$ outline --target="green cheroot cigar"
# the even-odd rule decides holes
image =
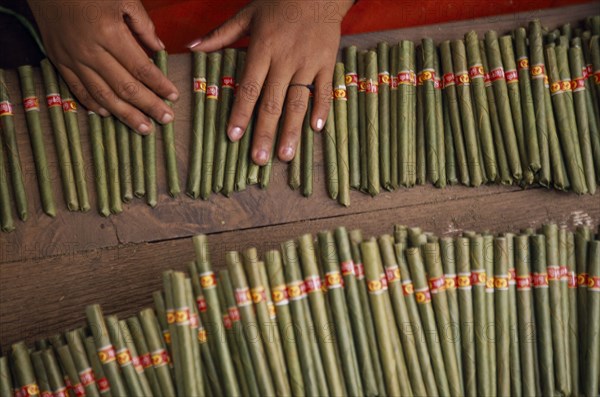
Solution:
[[[437,145],[438,160],[439,178],[436,184],[436,187],[442,188],[446,186],[447,182],[446,157],[445,138],[442,96],[442,81],[440,75],[440,61],[437,48],[434,48],[434,94],[437,129]]]
[[[133,197],[132,174],[131,153],[129,133],[130,134],[128,127],[120,121],[116,119],[115,125],[119,166],[119,178],[121,197],[123,202],[128,203]]]
[[[143,137],[143,144],[144,182],[144,186],[146,198],[146,202],[150,207],[154,208],[158,202],[157,179],[156,152],[156,131]]]
[[[588,278],[588,294],[587,298],[588,312],[590,316],[587,323],[587,349],[585,352],[585,372],[583,389],[586,396],[592,396],[597,394],[600,383],[599,367],[600,365],[600,241],[595,240],[588,243],[588,247],[589,253],[587,266]]]
[[[85,337],[83,330],[78,330],[82,336],[86,355],[90,364],[93,372],[100,396],[105,397],[111,397],[112,395],[110,386],[109,382],[106,377],[101,363],[98,356],[93,336]]]
[[[313,188],[314,156],[314,131],[313,131],[310,123],[310,119],[312,111],[312,99],[309,99],[307,111],[304,120],[302,128],[301,155],[301,184],[303,196],[308,197],[312,195]]]
[[[349,156],[350,186],[354,189],[359,189],[361,180],[360,159],[359,132],[358,80],[357,57],[357,46],[350,46],[345,48],[343,54],[345,74],[345,82],[348,100],[347,104],[348,110],[348,138]]]
[[[119,320],[118,324],[124,340],[126,348],[129,350],[132,360],[134,368],[138,376],[143,395],[146,396],[153,396],[154,394],[153,389],[152,389],[143,364],[141,360],[142,358],[139,354],[136,346],[131,332],[127,322],[124,320]]]
[[[59,362],[64,374],[65,378],[69,380],[69,384],[75,394],[78,395],[86,394],[85,388],[79,378],[79,375],[74,362],[68,345],[61,345],[55,349],[58,356]]]
[[[119,175],[119,160],[117,152],[115,122],[114,117],[110,116],[102,118],[103,140],[105,152],[107,177],[109,200],[111,213],[117,214],[122,212],[122,206],[120,186]]]
[[[207,56],[205,52],[193,52],[193,114],[189,166],[186,193],[193,198],[197,198],[200,193],[200,186],[202,171],[203,148],[204,126],[205,99],[206,95],[206,66]]]
[[[108,190],[107,173],[105,155],[105,149],[103,141],[102,124],[100,116],[90,111],[88,114],[90,140],[90,144],[92,151],[92,155],[94,167],[96,196],[98,211],[101,215],[107,217],[110,215]]]
[[[366,101],[366,83],[367,79],[366,72],[366,50],[360,50],[357,54],[358,91],[357,95],[358,109],[358,131],[359,147],[360,169],[360,185],[359,189],[364,192],[368,191],[368,180],[367,137],[367,124]]]
[[[350,180],[349,157],[349,141],[348,120],[347,97],[347,89],[345,83],[344,63],[337,63],[334,72],[334,101],[333,105],[334,109],[337,159],[338,181],[339,192],[338,195],[338,202],[345,206],[350,206]]]
[[[366,123],[367,174],[368,180],[368,192],[373,196],[377,195],[380,190],[380,147],[379,115],[378,112],[379,107],[378,90],[378,77],[377,54],[375,51],[369,51],[364,55],[365,73],[366,80],[365,83],[365,101]]]
[[[74,365],[80,381],[85,390],[85,394],[91,397],[96,397],[100,396],[93,369],[89,362],[86,352],[82,335],[79,330],[74,330],[66,333],[65,335]]]
[[[18,68],[20,79],[23,103],[33,153],[41,200],[43,209],[46,214],[52,217],[56,216],[56,208],[49,174],[50,170],[47,159],[39,111],[39,100],[36,91],[32,66],[25,65]]]
[[[16,377],[16,379],[21,390],[26,392],[30,396],[39,396],[39,387],[37,383],[33,366],[30,357],[28,349],[24,342],[18,342],[20,343],[13,344],[11,348],[12,354],[12,360]]]
[[[53,396],[52,389],[50,385],[47,372],[43,362],[42,355],[42,351],[35,351],[30,353],[30,355],[37,383],[39,387],[40,395],[45,396]],[[2,376],[3,383],[9,384],[11,383],[10,374],[8,373],[5,374],[0,372],[0,376]],[[4,396],[5,394],[0,390],[0,395]],[[12,396],[12,389],[8,395]],[[1,366],[0,370],[2,370]]]
[[[380,42],[377,46],[377,62],[378,80],[377,78],[378,90],[379,148],[380,185],[389,190],[391,189],[391,183],[390,142],[391,138],[390,127],[390,77],[389,44],[386,42]]]
[[[497,375],[497,392],[499,396],[509,395],[511,391],[510,372],[510,334],[509,309],[509,291],[508,261],[509,263],[507,240],[503,237],[498,237],[494,239],[494,291],[496,343]]]
[[[339,194],[339,181],[337,152],[336,135],[336,128],[334,112],[334,106],[331,106],[329,112],[322,135],[323,137],[324,157],[326,173],[327,192],[330,198],[336,200]]]
[[[64,378],[59,365],[53,352],[52,348],[47,348],[42,351],[42,358],[45,370],[47,374],[48,380],[54,396],[61,396],[65,397],[69,395],[69,392],[65,384],[65,378]]]
[[[207,68],[207,91],[205,100],[204,131],[202,153],[200,196],[203,200],[207,200],[212,190],[213,181],[215,145],[217,124],[217,116],[219,92],[219,81],[222,53],[216,52],[208,55]]]
[[[392,189],[397,189],[399,186],[398,174],[399,176],[399,162],[398,158],[399,152],[398,145],[399,141],[398,130],[399,132],[398,121],[398,78],[397,80],[400,48],[400,44],[391,45],[390,54],[390,107],[391,111],[390,118],[390,181]]]
[[[4,232],[9,232],[15,229],[15,227],[12,213],[11,200],[6,172],[4,162],[4,150],[2,137],[0,134],[0,200],[1,198],[0,207],[0,229]]]
[[[144,139],[141,135],[130,130],[130,145],[131,149],[132,175],[132,186],[135,197],[140,198],[144,197],[146,193],[145,188],[145,178],[144,155],[143,143]]]
[[[398,165],[398,182],[400,186],[408,187],[412,185],[415,173],[414,155],[412,152],[412,145],[414,142],[413,120],[415,120],[414,108],[415,100],[415,88],[412,81],[414,77],[414,44],[409,41],[401,41],[399,45],[398,53],[396,78],[397,82],[397,107],[393,110],[397,115],[397,131]]]
[[[419,77],[423,86],[423,117],[425,137],[427,179],[434,184],[438,182],[439,175],[438,131],[437,115],[435,101],[435,78],[434,59],[436,50],[432,40],[428,38],[422,39],[422,71]]]
[[[0,357],[0,378],[2,381],[0,384],[0,397],[14,397],[12,387],[12,378],[10,369],[7,357]]]

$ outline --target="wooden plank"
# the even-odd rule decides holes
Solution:
[[[133,314],[145,306],[151,305],[151,292],[161,288],[161,272],[169,268],[183,269],[186,262],[194,259],[194,251],[189,237],[163,242],[134,244],[27,261],[3,264],[0,273],[0,346],[6,347],[11,343],[23,339],[31,341],[84,323],[84,306],[96,302],[102,304],[106,311],[124,316]],[[210,248],[214,268],[223,267],[224,252],[256,246],[262,254],[266,249],[277,248],[281,242],[305,234],[344,225],[349,228],[362,228],[366,236],[391,232],[393,224],[398,223],[421,227],[441,235],[454,235],[463,230],[515,231],[528,226],[536,227],[547,221],[555,221],[570,227],[584,223],[595,225],[600,224],[600,203],[595,196],[576,197],[559,193],[533,189],[524,191],[507,191],[484,197],[470,197],[424,204],[414,201],[402,208],[384,209],[243,230],[221,232],[209,235]]]

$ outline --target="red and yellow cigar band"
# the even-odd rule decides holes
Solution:
[[[559,281],[560,277],[560,267],[558,266],[547,266],[548,281]]]
[[[23,99],[23,104],[25,112],[34,111],[39,111],[39,101],[37,97],[28,97]]]
[[[365,278],[364,265],[361,263],[356,263],[355,266],[355,272],[357,280],[362,280]]]
[[[199,278],[200,280],[200,284],[203,289],[208,289],[216,287],[217,283],[216,277],[214,273],[211,271],[208,272],[200,274]]]
[[[572,91],[571,80],[562,80],[561,82],[560,80],[561,88],[564,92],[570,92]]]
[[[421,304],[425,304],[431,302],[431,294],[430,290],[426,287],[425,288],[419,289],[415,291],[415,298],[417,303]]]
[[[381,85],[390,85],[390,76],[389,72],[385,71],[384,72],[378,73],[378,84]]]
[[[358,77],[357,73],[346,73],[345,78],[345,82],[346,86],[351,87],[357,87],[358,85]]]
[[[110,391],[110,384],[107,378],[102,378],[97,381],[98,388],[100,393],[105,393]]]
[[[196,328],[198,328],[199,324],[199,318],[198,314],[194,311],[190,311],[190,326],[195,329]]]
[[[444,275],[445,279],[445,289],[448,290],[452,290],[456,289],[457,285],[457,275],[455,274],[446,274]]]
[[[486,282],[486,292],[493,292],[494,290],[494,276],[489,276],[491,277],[487,277]]]
[[[190,325],[190,311],[188,307],[184,307],[177,309],[175,312],[175,321],[177,325]]]
[[[234,77],[230,76],[223,76],[221,80],[221,86],[224,90],[225,88],[229,89],[234,89],[235,85],[235,82]]]
[[[306,286],[304,282],[302,281],[296,281],[289,283],[287,286],[287,291],[290,301],[294,301],[302,299],[306,297]]]
[[[79,374],[79,378],[81,382],[82,385],[86,387],[91,385],[95,383],[95,377],[92,368],[88,368],[78,373]]]
[[[368,94],[377,94],[378,92],[378,83],[370,80],[366,82],[365,87],[365,92]]]
[[[304,285],[305,283],[305,290],[308,294],[323,290],[322,289],[322,282],[320,276],[316,275],[312,275],[305,278]]]
[[[600,292],[600,277],[598,276],[591,276],[593,277],[588,277],[588,292]]]
[[[62,106],[63,112],[72,112],[76,113],[77,111],[77,105],[75,101],[71,98],[67,98],[62,101]]]
[[[390,284],[396,282],[400,282],[401,278],[400,268],[396,265],[392,265],[394,266],[386,267],[385,269],[386,277],[389,285]]]
[[[110,343],[109,345],[108,345],[97,350],[98,356],[99,359],[102,364],[106,364],[115,361],[116,357],[116,354],[114,348]]]
[[[568,279],[568,270],[567,266],[560,266],[560,280],[563,281],[567,281]]]
[[[64,375],[63,378],[65,385],[68,391],[72,389],[72,385],[70,379],[67,375]]]
[[[600,71],[595,71],[593,77],[594,77],[594,81],[596,85],[600,85]]]
[[[274,319],[276,318],[276,309],[274,304],[270,301],[267,302],[267,307],[269,315],[269,318],[273,320]]]
[[[219,86],[215,85],[209,85],[211,86],[207,86],[206,95],[206,99],[212,99],[217,100],[219,95]]]
[[[434,81],[435,79],[435,70],[433,69],[424,69],[424,70],[420,72],[417,78],[418,82],[418,84],[424,84],[424,82],[429,81]]]
[[[492,84],[490,76],[488,73],[485,73],[484,76],[484,86],[487,87],[491,86]]]
[[[402,85],[412,85],[413,75],[414,77],[414,72],[410,71],[411,70],[407,70],[405,71],[401,71],[397,74],[396,78],[399,86]]]
[[[238,306],[232,306],[227,309],[228,311],[229,316],[233,322],[237,322],[240,321],[241,318],[239,310],[237,307]]]
[[[358,92],[366,92],[366,80],[365,78],[361,78],[359,81],[358,86]]]
[[[472,270],[471,273],[471,285],[476,286],[485,286],[487,282],[487,277],[485,272],[482,268],[478,270]]]
[[[21,396],[26,397],[39,395],[40,391],[38,386],[36,383],[32,383],[21,387]]]
[[[355,265],[353,261],[351,260],[347,260],[349,261],[345,261],[340,264],[341,271],[343,276],[346,276],[355,275]]]
[[[570,271],[569,273],[568,271],[567,278],[568,288],[577,288],[577,277],[574,271]]]
[[[252,297],[249,288],[245,287],[246,288],[240,288],[235,290],[235,299],[238,307],[248,306],[252,304]]]
[[[577,276],[577,283],[578,287],[587,287],[587,283],[588,275],[587,273],[579,273]]]
[[[532,279],[533,287],[536,288],[548,288],[548,274],[544,272],[545,273],[533,273],[532,275]]]
[[[328,290],[332,289],[343,288],[343,280],[340,272],[338,271],[332,271],[325,274],[326,285]]]
[[[51,93],[46,96],[46,103],[48,108],[57,107],[62,107],[62,100],[59,94],[57,93]]]
[[[42,391],[40,395],[42,397],[54,397],[54,394],[52,392],[48,391]]]
[[[279,285],[272,288],[271,293],[272,291],[272,299],[275,305],[279,306],[281,305],[285,305],[289,304],[287,288],[286,287],[284,283],[283,285]]]
[[[204,93],[206,93],[207,88],[206,79],[204,78],[194,78],[193,81],[193,92]]]
[[[8,101],[3,101],[1,102],[0,103],[0,117],[5,116],[11,116],[13,115],[12,106],[10,102]]]
[[[166,312],[167,323],[170,324],[174,324],[175,322],[175,311],[172,309],[168,309]]]
[[[480,64],[475,64],[469,68],[469,76],[471,80],[473,80],[477,78],[484,78],[485,76],[484,69],[482,65]]]
[[[515,285],[516,283],[516,269],[514,268],[509,268],[508,271],[508,277],[509,285]]]
[[[440,292],[445,291],[445,287],[446,283],[444,274],[438,277],[433,277],[428,279],[429,289],[431,294],[436,294]]]
[[[505,78],[505,73],[503,67],[497,67],[499,68],[492,69],[489,74],[490,74],[490,80],[493,82],[506,79]]]
[[[584,91],[585,89],[585,78],[583,77],[579,77],[572,80],[571,84],[571,88],[573,92],[577,92]]]
[[[552,82],[554,83],[550,84],[550,91],[551,95],[554,95],[563,93],[562,89],[561,88],[561,82]]]
[[[82,397],[86,396],[86,394],[85,389],[81,383],[77,383],[79,384],[74,385],[72,389],[77,397]]]
[[[582,75],[583,79],[587,80],[589,78],[590,74],[588,72],[588,67],[584,66],[582,68]]]
[[[143,367],[141,364],[139,357],[135,356],[132,356],[132,362],[134,367],[138,373],[142,373],[143,371]]]
[[[163,338],[166,344],[170,345],[171,343],[171,336],[170,331],[166,330],[164,330],[163,333]]]
[[[168,365],[168,364],[170,360],[167,351],[164,349],[160,349],[151,353],[153,367],[158,368],[163,366]]]
[[[227,313],[226,313],[222,315],[223,321],[223,322],[225,329],[230,329],[233,327],[233,323],[230,317]]]
[[[259,287],[251,289],[251,294],[253,302],[256,304],[267,300],[265,288],[261,286],[259,286]]]
[[[196,298],[197,307],[200,313],[206,312],[207,308],[207,304],[205,299],[203,295],[199,296]]]
[[[471,273],[469,272],[465,272],[463,273],[459,273],[457,277],[457,281],[458,289],[466,290],[470,290],[471,288]]]
[[[404,296],[408,296],[414,294],[414,286],[412,282],[412,280],[403,280],[402,283],[403,294]]]
[[[593,69],[593,64],[588,64],[587,67],[587,71],[588,77],[590,77],[594,74]]]
[[[388,281],[386,276],[385,273],[383,273],[380,275],[380,279],[382,286],[383,289],[386,290],[388,289]]]
[[[412,86],[416,87],[417,85],[417,76],[415,72],[416,71],[411,70],[409,71],[409,75],[410,81]]]
[[[443,88],[443,84],[441,80],[441,79],[436,76],[434,80],[434,89],[442,90],[441,89]]]
[[[464,71],[462,71],[455,74],[455,79],[457,87],[458,86],[469,86],[470,84],[470,78],[468,72]]]
[[[63,387],[53,392],[54,397],[69,397],[68,391],[66,387]],[[24,395],[23,392],[20,395],[20,397],[25,397],[28,395]]]
[[[509,84],[518,83],[519,79],[518,78],[518,74],[517,70],[513,69],[511,70],[507,70],[505,73],[505,79],[508,85]]]
[[[321,281],[321,290],[323,293],[327,293],[328,288],[327,287],[327,283],[326,278],[322,278]]]
[[[496,290],[500,290],[503,291],[508,290],[509,282],[509,278],[508,274],[504,274],[506,275],[495,275],[494,280],[494,286]]]
[[[199,343],[201,343],[202,344],[207,342],[207,332],[205,328],[203,327],[199,327],[198,329],[198,333],[197,335]]]
[[[367,280],[367,288],[369,293],[374,295],[378,295],[384,293],[385,291],[381,279],[377,280]]]
[[[398,88],[398,80],[397,76],[393,76],[392,74],[391,79],[391,85],[390,85],[392,90],[397,90]]]
[[[132,357],[130,352],[127,348],[123,348],[116,352],[117,361],[120,366],[127,366],[132,364]]]
[[[530,70],[530,75],[532,79],[538,79],[544,78],[545,74],[545,66],[542,62],[542,64],[537,64],[532,66]]]
[[[344,85],[340,85],[335,88],[333,93],[334,99],[338,100],[342,100],[346,101],[347,99],[347,95],[346,86]]]
[[[443,75],[443,87],[445,88],[451,86],[455,84],[455,75],[452,73],[447,73]]]
[[[525,70],[526,71],[530,70],[529,69],[529,60],[527,56],[521,56],[517,61],[517,67],[519,71]]]
[[[148,368],[152,366],[152,361],[151,354],[149,353],[143,354],[145,355],[140,356],[140,361],[143,368]]]
[[[516,286],[517,290],[522,291],[527,291],[531,289],[532,283],[532,279],[531,275],[527,275],[523,276],[517,275],[515,278],[516,282]]]

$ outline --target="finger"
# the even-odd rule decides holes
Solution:
[[[311,124],[314,131],[321,131],[328,116],[332,100],[332,86],[333,66],[330,68],[323,68],[317,75],[315,79],[315,87],[314,104],[311,117]]]
[[[253,42],[250,45],[246,59],[246,63],[233,105],[228,125],[228,136],[233,142],[241,139],[253,115],[254,108],[259,98],[266,77],[269,70],[270,61],[270,57],[263,51],[261,47]]]
[[[153,51],[158,51],[166,48],[155,32],[155,27],[141,2],[133,2],[123,2],[123,7],[122,11],[125,16],[125,21],[131,30],[147,48]]]
[[[68,67],[59,65],[57,68],[61,75],[73,94],[85,108],[99,114],[104,117],[108,117],[109,112],[98,104],[94,98],[91,95],[77,75],[70,69]]]
[[[215,29],[205,36],[191,42],[188,46],[192,51],[199,51],[210,52],[218,50],[232,44],[245,35],[248,31],[251,19],[251,16],[247,8],[245,9]]]
[[[262,91],[253,141],[252,157],[255,163],[259,165],[265,165],[269,160],[283,106],[288,85],[292,75],[289,71],[279,68],[272,68],[270,71]]]
[[[153,128],[151,121],[140,111],[128,103],[119,98],[107,83],[93,70],[84,65],[79,72],[82,81],[86,86],[91,95],[100,105],[122,121],[124,123],[137,132],[144,135],[150,133]]]
[[[134,78],[140,81],[148,87],[158,95],[171,101],[176,101],[179,96],[179,92],[175,86],[148,57],[132,36],[131,37],[112,43],[110,47],[105,48]],[[94,65],[87,65],[92,67]]]
[[[283,124],[282,132],[279,138],[278,156],[281,161],[290,161],[294,158],[300,140],[302,128],[308,105],[309,95],[309,88],[300,86],[290,86],[287,92],[285,103],[285,118]],[[292,79],[293,83],[300,82],[303,84],[311,82],[314,76],[308,77],[310,74],[302,73],[297,73]]]

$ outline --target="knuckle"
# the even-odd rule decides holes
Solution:
[[[278,117],[281,113],[282,107],[281,102],[273,98],[265,98],[261,103],[261,111],[269,116],[274,117]]]
[[[292,99],[287,105],[286,110],[293,113],[298,114],[305,114],[307,109],[307,102],[300,99]]]

